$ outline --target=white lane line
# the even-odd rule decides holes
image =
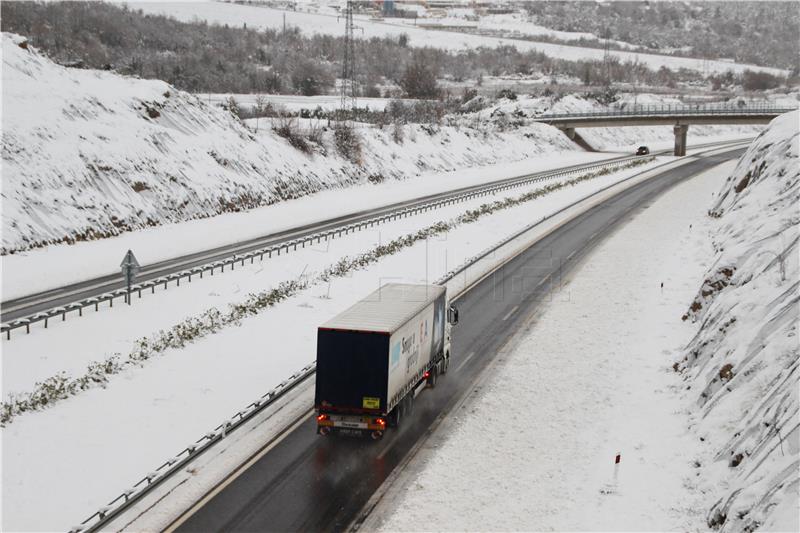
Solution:
[[[165,529],[165,533],[170,533],[175,531],[185,522],[219,493],[271,450],[302,424],[306,422],[314,413],[312,409],[300,417],[293,425],[288,428],[267,446],[234,471],[230,476],[212,490],[175,521]]]
[[[596,232],[592,234],[589,238],[590,241],[594,239],[597,236],[598,232]]]
[[[551,274],[549,274],[544,278],[537,284],[537,288],[539,287],[548,281],[551,276]]]
[[[567,256],[567,260],[571,259],[575,254],[577,251],[578,250],[573,250],[573,252],[572,252]]]
[[[515,306],[503,317],[502,321],[505,321],[518,309],[519,305]]]
[[[459,372],[463,367],[471,358],[475,353],[474,351],[470,351],[464,359],[455,370],[455,372]]]

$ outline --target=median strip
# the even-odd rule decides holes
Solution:
[[[111,376],[138,365],[171,348],[179,349],[194,341],[232,325],[238,324],[244,318],[254,316],[309,287],[345,275],[354,270],[363,269],[384,257],[396,254],[422,240],[443,234],[461,225],[475,222],[487,215],[525,203],[570,186],[617,171],[649,163],[653,158],[626,162],[613,169],[606,168],[585,174],[568,181],[550,184],[530,192],[481,205],[447,221],[441,221],[355,256],[345,256],[313,277],[303,275],[280,283],[275,288],[249,295],[243,301],[229,305],[227,310],[211,308],[198,315],[186,319],[150,337],[143,337],[136,341],[132,350],[127,355],[116,353],[103,360],[90,363],[83,375],[73,378],[62,371],[34,385],[33,390],[19,393],[12,393],[0,406],[0,426],[4,427],[21,413],[43,409],[87,389],[105,385]]]

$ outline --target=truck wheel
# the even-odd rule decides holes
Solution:
[[[406,395],[405,399],[404,397],[405,406],[403,410],[403,414],[408,417],[413,411],[413,404],[414,394],[413,390]]]
[[[432,388],[436,386],[437,379],[438,375],[438,365],[435,365],[435,366],[431,368],[429,377],[428,377],[427,381],[428,385]]]
[[[399,427],[403,416],[403,410],[404,404],[402,400],[401,402],[396,405],[389,419],[389,425],[393,427]]]
[[[441,364],[442,368],[441,374],[446,374],[449,367],[449,362],[450,356],[449,352],[447,353],[446,353]]]

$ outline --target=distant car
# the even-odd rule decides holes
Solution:
[[[636,155],[649,155],[650,151],[648,147],[646,146],[639,146],[636,152]]]

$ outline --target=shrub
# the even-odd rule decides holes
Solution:
[[[404,139],[404,128],[403,124],[399,121],[395,121],[393,125],[392,138],[396,144],[402,144]]]
[[[306,139],[310,142],[314,143],[321,147],[323,146],[323,133],[324,129],[319,121],[314,121],[316,122],[311,123],[306,134]]]
[[[351,123],[343,122],[339,122],[334,128],[334,142],[337,152],[350,161],[356,164],[361,164],[361,139]]]
[[[497,97],[500,98],[505,98],[512,101],[517,99],[517,94],[513,91],[509,89],[503,89],[498,92]]]
[[[277,119],[273,124],[273,130],[280,136],[286,139],[290,144],[290,145],[304,153],[308,154],[312,152],[311,148],[304,137],[299,133],[296,121],[294,118],[285,117]]]

